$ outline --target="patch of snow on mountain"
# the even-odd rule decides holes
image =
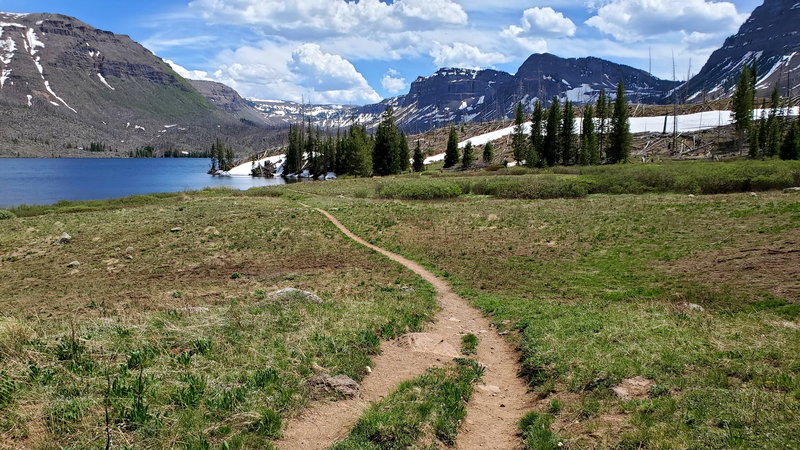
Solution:
[[[251,172],[253,167],[264,164],[265,162],[269,162],[276,166],[280,166],[284,162],[286,155],[282,154],[264,158],[254,161],[244,163],[236,166],[226,173],[227,175],[234,176],[251,176]]]
[[[25,97],[27,97],[27,106],[30,107],[32,106],[32,95],[29,94]]]
[[[71,107],[60,97],[52,90],[50,86],[49,81],[45,81],[44,83],[47,90],[47,91],[63,104],[66,107],[72,111],[77,114],[77,111]]]
[[[146,131],[145,127],[139,126],[140,125],[135,125],[134,129],[137,130],[139,130]]]
[[[97,73],[97,75],[101,82],[106,86],[113,91],[116,89],[110,85],[101,73]]]
[[[45,48],[45,44],[41,41],[40,41],[33,28],[28,28],[27,33],[26,31],[25,37],[27,44],[27,48],[31,56],[35,56],[38,51],[35,49],[40,48]]]
[[[11,73],[11,69],[4,69],[0,74],[0,89],[2,89],[3,88],[6,81],[9,77]]]

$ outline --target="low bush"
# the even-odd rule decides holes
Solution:
[[[472,182],[470,186],[470,192],[479,195],[490,195],[502,198],[531,199],[578,198],[588,195],[590,188],[590,184],[575,177],[565,177],[550,175],[539,175],[530,177],[497,177],[480,179]]]
[[[399,180],[379,184],[377,188],[377,194],[378,198],[395,199],[418,200],[429,200],[451,198],[459,196],[463,193],[462,185],[455,182],[440,180],[419,180]]]
[[[17,216],[13,212],[6,210],[0,209],[0,220],[4,220],[16,218]]]

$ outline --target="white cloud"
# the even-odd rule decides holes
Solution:
[[[449,45],[434,42],[434,45],[430,52],[430,56],[434,57],[434,63],[440,67],[453,67],[474,68],[490,66],[495,64],[507,62],[510,60],[506,55],[496,52],[485,52],[475,46],[461,42],[456,42]]]
[[[300,46],[293,52],[289,66],[290,70],[295,74],[302,85],[326,96],[346,99],[350,101],[362,100],[372,102],[380,101],[381,97],[371,88],[364,77],[355,68],[350,62],[338,55],[323,52],[319,45],[308,43]]]
[[[408,85],[405,79],[399,76],[399,74],[395,69],[390,69],[382,76],[381,83],[384,90],[393,95],[405,91]]]
[[[412,29],[426,29],[443,25],[465,25],[469,19],[462,7],[451,0],[396,0],[392,5],[376,0],[349,1],[345,0],[305,0],[301,1],[269,0],[193,0],[188,6],[208,22],[254,26],[269,34],[279,34],[288,38],[304,38],[354,34],[369,34],[372,30],[389,31],[398,31]]]
[[[600,7],[596,15],[586,20],[587,24],[622,41],[633,42],[675,32],[690,34],[696,32],[728,35],[736,31],[739,25],[745,21],[748,15],[738,13],[734,4],[729,2],[712,2],[704,0],[614,0]]]
[[[535,7],[524,11],[522,19],[522,27],[513,27],[521,33],[542,36],[574,36],[576,29],[575,24],[561,13],[549,7]]]
[[[191,70],[187,69],[180,65],[170,60],[166,59],[163,61],[168,64],[172,69],[182,77],[186,79],[196,80],[200,80],[213,81],[213,79],[209,76],[208,72],[200,70]]]

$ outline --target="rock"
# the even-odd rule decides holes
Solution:
[[[415,352],[427,353],[454,358],[460,357],[460,352],[449,343],[445,341],[441,335],[430,333],[409,333],[398,338],[398,344],[402,346],[410,349]]]
[[[693,194],[689,194],[688,197],[693,198],[696,196]]]
[[[345,375],[332,376],[325,374],[321,374],[310,379],[308,383],[311,388],[320,392],[331,393],[347,397],[353,397],[357,395],[360,389],[360,385],[349,377]]]
[[[649,397],[650,393],[650,388],[654,385],[652,381],[638,375],[637,377],[626,379],[620,384],[612,388],[612,390],[621,400],[626,401],[637,399],[644,399]]]
[[[189,314],[207,313],[211,310],[210,309],[206,307],[192,306],[188,306],[177,309],[177,311],[191,313]]]
[[[65,232],[61,234],[61,235],[55,242],[54,240],[54,245],[64,245],[72,241],[73,238],[67,233]]]
[[[68,264],[67,265],[68,268],[72,268],[80,266],[81,264],[80,262],[76,260],[77,261],[73,261]]]
[[[750,195],[754,197],[758,196],[758,194],[754,192],[750,192]]]
[[[125,258],[129,260],[135,259],[134,258],[133,256],[128,254],[129,255],[125,255]]]
[[[461,322],[461,320],[454,317],[452,317],[448,319],[450,322]]]
[[[365,370],[368,374],[371,373],[372,373],[372,368],[370,366],[366,366]]]
[[[687,303],[686,306],[689,310],[702,311],[700,312],[705,311],[704,307],[703,307],[700,305],[692,303]]]
[[[181,232],[183,229],[180,227],[175,227],[170,230],[173,233]]]
[[[285,288],[277,291],[269,295],[272,299],[283,300],[299,299],[301,300],[310,301],[318,304],[323,303],[323,299],[311,292],[297,289],[293,288]]]
[[[476,388],[481,391],[491,395],[492,396],[496,396],[501,394],[501,390],[498,386],[490,385],[477,385]]]
[[[135,250],[134,247],[130,246],[126,248],[125,251],[127,253],[131,252]]]
[[[404,286],[400,288],[400,291],[408,293],[412,293],[415,292],[414,288],[408,286]]]
[[[790,188],[786,188],[782,191],[785,193],[800,193],[800,187],[788,187]]]

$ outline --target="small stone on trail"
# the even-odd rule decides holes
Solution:
[[[63,245],[69,243],[73,239],[70,235],[65,232],[61,234],[61,235],[54,243],[54,245]]]
[[[80,266],[82,264],[78,261],[73,261],[68,264],[67,265],[68,268],[71,268]]]
[[[705,311],[705,308],[700,305],[692,303],[687,303],[686,306],[689,310],[702,311],[700,312]]]
[[[612,388],[612,390],[621,400],[626,401],[636,399],[644,399],[649,397],[650,393],[650,389],[653,384],[652,381],[638,375],[637,377],[626,379],[620,384]]]
[[[372,368],[370,366],[366,366],[365,371],[368,373],[372,373]]]
[[[183,229],[180,227],[174,227],[176,228],[172,228],[170,231],[174,233],[179,232],[181,232]]]
[[[269,295],[272,299],[287,300],[294,298],[305,300],[320,304],[324,301],[317,295],[311,292],[301,290],[293,288],[285,288],[277,291]]]
[[[455,322],[460,322],[462,321],[454,317],[452,317],[448,319],[450,320],[448,321]]]
[[[360,385],[355,381],[345,375],[329,376],[331,375],[323,374],[311,378],[308,383],[313,389],[324,392],[338,394],[347,397],[355,397],[360,389]]]
[[[501,394],[501,390],[498,386],[490,385],[476,385],[477,389],[486,393],[490,394],[491,396],[495,396]]]

